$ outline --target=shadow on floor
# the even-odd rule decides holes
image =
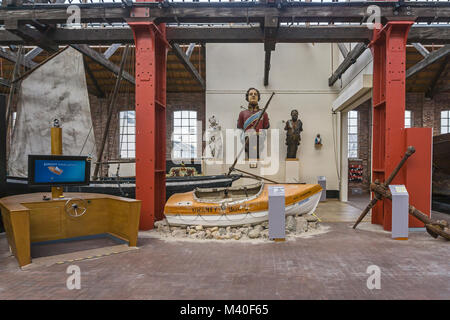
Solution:
[[[371,200],[370,198],[370,194],[368,193],[364,193],[366,194],[356,195],[349,195],[348,200],[348,204],[352,206],[361,210],[361,211],[365,209]]]
[[[122,244],[125,242],[108,235],[99,235],[91,237],[74,239],[68,239],[35,243],[31,245],[31,257],[34,258],[44,257],[57,255],[77,252],[87,250],[113,246],[118,244]]]

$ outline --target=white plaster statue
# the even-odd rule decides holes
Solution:
[[[209,127],[206,131],[206,141],[207,143],[205,153],[205,157],[211,159],[223,159],[223,153],[222,132],[221,127],[218,123],[214,115],[209,119]]]

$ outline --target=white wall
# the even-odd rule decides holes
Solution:
[[[206,117],[216,116],[222,128],[236,128],[236,123],[240,110],[240,106],[246,106],[245,93],[249,87],[257,87],[263,95],[259,106],[263,107],[272,91],[276,92],[268,110],[272,129],[280,129],[280,147],[279,156],[281,166],[277,174],[270,176],[276,181],[285,181],[284,160],[286,153],[284,123],[281,121],[290,119],[290,111],[295,108],[299,111],[299,116],[303,123],[302,141],[297,155],[300,160],[300,169],[299,182],[317,183],[317,176],[327,176],[327,189],[339,190],[335,158],[341,158],[336,154],[333,142],[333,118],[331,106],[338,93],[337,86],[328,88],[328,79],[332,71],[332,62],[338,60],[338,50],[334,49],[332,44],[277,44],[276,49],[272,54],[269,86],[263,87],[264,67],[264,44],[206,44]],[[212,165],[205,168],[206,173],[222,172],[229,166],[216,166]],[[314,139],[317,133],[321,134],[323,147],[317,150],[314,146]],[[340,151],[339,138],[335,137],[337,141],[336,152]],[[248,165],[244,170],[250,171]]]
[[[366,49],[360,56],[354,64],[349,67],[339,80],[335,83],[341,90],[338,98],[333,103],[334,110],[339,110],[341,121],[340,139],[341,143],[340,154],[340,176],[342,177],[340,185],[340,201],[348,201],[348,155],[347,157],[348,147],[347,143],[348,135],[347,120],[349,111],[357,107],[366,100],[371,98],[372,93],[373,63],[373,57],[370,49]],[[345,58],[340,53],[337,60],[333,61],[333,69],[336,70]],[[356,43],[345,44],[350,52],[356,45]],[[336,50],[339,50],[337,45],[335,45]]]

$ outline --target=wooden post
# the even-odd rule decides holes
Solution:
[[[6,101],[5,97],[0,95],[0,190],[5,190],[6,186],[6,174],[7,168],[6,170],[7,165],[6,156],[6,142],[7,136],[6,132],[7,128],[5,120],[6,116]],[[3,192],[1,192],[0,197],[4,196]],[[1,218],[0,223],[1,225]]]
[[[15,80],[18,76],[23,54],[23,47],[19,46],[17,55],[17,59],[15,64],[14,66],[12,78],[11,85],[6,108],[6,123],[9,128],[10,116],[12,112],[12,105],[16,87],[15,83],[16,81]]]
[[[51,154],[54,155],[62,155],[62,128],[58,127],[52,127],[51,130]],[[58,199],[63,197],[63,187],[53,187],[51,188],[52,192],[52,199]]]
[[[128,53],[129,45],[127,45],[124,50],[121,63],[113,94],[110,103],[108,111],[108,116],[103,135],[100,148],[98,155],[97,160],[94,171],[93,178],[95,180],[97,179],[104,150],[106,142],[108,135],[110,124],[112,118],[113,112],[115,109],[116,98],[119,90],[122,78],[124,66]]]
[[[15,80],[18,76],[23,56],[23,47],[19,46],[17,55],[17,59],[13,70],[12,79],[9,93],[6,105],[6,111],[5,118],[7,137],[8,141],[7,144],[6,157],[8,162],[10,148],[10,144],[12,140],[12,128],[11,117],[13,105],[14,97],[18,83],[15,82]]]

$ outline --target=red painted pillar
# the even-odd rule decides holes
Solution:
[[[373,56],[373,135],[372,162],[372,179],[384,182],[402,158],[406,150],[406,145],[404,124],[405,110],[405,92],[406,46],[407,36],[413,21],[394,21],[388,23],[380,30],[375,29],[373,39],[370,45]],[[383,225],[385,230],[391,230],[392,218],[392,209],[390,200],[379,201],[372,211],[372,223]],[[406,165],[397,175],[392,184],[406,184]]]
[[[166,64],[168,45],[166,38],[165,23],[156,26],[153,22],[128,22],[134,33],[136,56],[136,72],[135,76],[136,82],[135,94],[136,110],[136,199],[142,201],[139,230],[148,230],[153,228],[155,220],[163,219],[163,212],[165,200],[166,130],[166,117],[165,113],[166,103]],[[132,12],[132,16],[145,18],[147,9],[135,8]]]

